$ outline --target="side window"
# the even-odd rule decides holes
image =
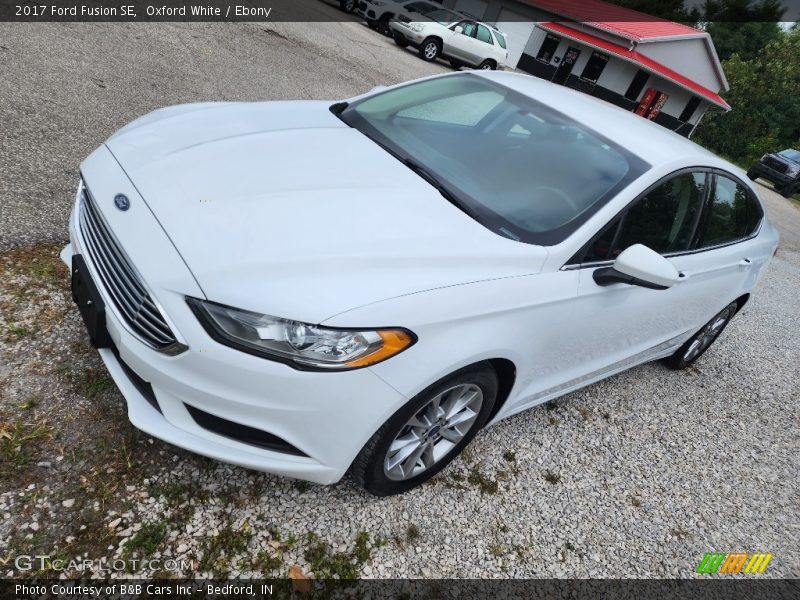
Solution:
[[[502,49],[507,49],[506,42],[504,35],[496,31],[495,32],[495,36],[498,43]]]
[[[492,45],[493,45],[491,34],[488,28],[483,25],[478,24],[477,27],[477,34],[476,36],[479,41]]]
[[[700,247],[709,247],[729,243],[747,237],[753,233],[760,223],[762,216],[761,210],[747,189],[742,185],[724,176],[717,176],[716,183],[700,238]]]
[[[679,175],[659,185],[637,201],[625,214],[617,239],[609,258],[614,258],[631,245],[642,244],[659,253],[679,252],[689,248],[701,211],[705,191],[706,173],[698,172]]]
[[[476,25],[474,22],[466,21],[462,21],[455,26],[463,28],[462,34],[468,37],[475,37]]]
[[[569,264],[597,262],[614,259],[629,246],[640,243],[660,253],[678,252],[689,249],[696,227],[701,215],[706,183],[706,172],[680,174],[664,182],[639,199],[628,210],[608,224],[588,245],[581,255],[573,258]]]

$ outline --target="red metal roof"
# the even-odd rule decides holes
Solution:
[[[656,61],[642,54],[588,33],[574,29],[562,23],[538,23],[540,27],[553,32],[587,44],[634,63],[649,71],[669,80],[703,98],[726,110],[730,110],[730,106],[720,95]]]
[[[637,41],[682,37],[705,37],[706,33],[692,27],[651,16],[644,13],[598,0],[523,0],[529,4],[578,22],[585,22],[597,27]]]

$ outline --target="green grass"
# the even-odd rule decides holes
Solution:
[[[160,549],[165,543],[167,531],[167,524],[162,521],[144,523],[139,531],[133,536],[125,542],[123,549],[123,557],[127,559],[136,556],[142,559],[148,558]]]
[[[113,381],[104,370],[89,368],[84,372],[82,384],[82,389],[87,398],[91,400],[94,399],[104,392],[114,387]]]
[[[307,546],[304,553],[304,557],[309,564],[312,572],[320,579],[354,579],[358,578],[363,567],[371,558],[372,549],[385,544],[386,540],[377,540],[371,548],[369,534],[363,531],[357,534],[355,548],[350,552],[333,552],[328,545],[313,533],[309,533],[306,538]]]
[[[406,538],[408,541],[413,543],[414,541],[418,540],[421,534],[419,528],[413,522],[406,528]]]
[[[14,336],[18,338],[26,337],[30,334],[30,330],[28,328],[11,324],[6,326],[7,333]]]
[[[6,469],[12,470],[27,464],[33,459],[33,447],[36,442],[47,438],[51,438],[56,430],[52,427],[43,423],[34,423],[22,421],[14,421],[10,422],[0,422],[0,470],[0,474],[6,475]]]
[[[493,481],[484,475],[477,467],[473,467],[467,478],[468,482],[478,487],[482,494],[496,494],[498,491],[498,481]]]
[[[549,470],[544,472],[543,476],[546,481],[551,484],[554,485],[560,482],[561,476],[558,474]]]
[[[230,523],[223,528],[205,544],[199,570],[210,572],[219,577],[227,574],[233,566],[231,562],[236,555],[243,553],[247,550],[247,546],[253,535],[246,523],[239,529],[235,531]]]

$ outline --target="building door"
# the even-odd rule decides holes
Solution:
[[[569,46],[552,79],[552,82],[563,85],[566,81],[571,72],[574,65],[576,63],[581,51],[579,49]]]

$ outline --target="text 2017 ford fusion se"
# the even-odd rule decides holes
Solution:
[[[676,369],[690,364],[705,351],[749,297],[777,246],[778,238],[744,172],[688,141],[639,117],[567,88],[513,73],[451,73],[376,91],[346,102],[205,103],[160,109],[125,126],[84,161],[64,259],[72,266],[73,294],[93,341],[127,401],[130,420],[143,431],[194,452],[247,467],[322,483],[337,482],[347,471],[370,492],[384,496],[413,488],[445,467],[483,426],[638,364],[660,358]]]

